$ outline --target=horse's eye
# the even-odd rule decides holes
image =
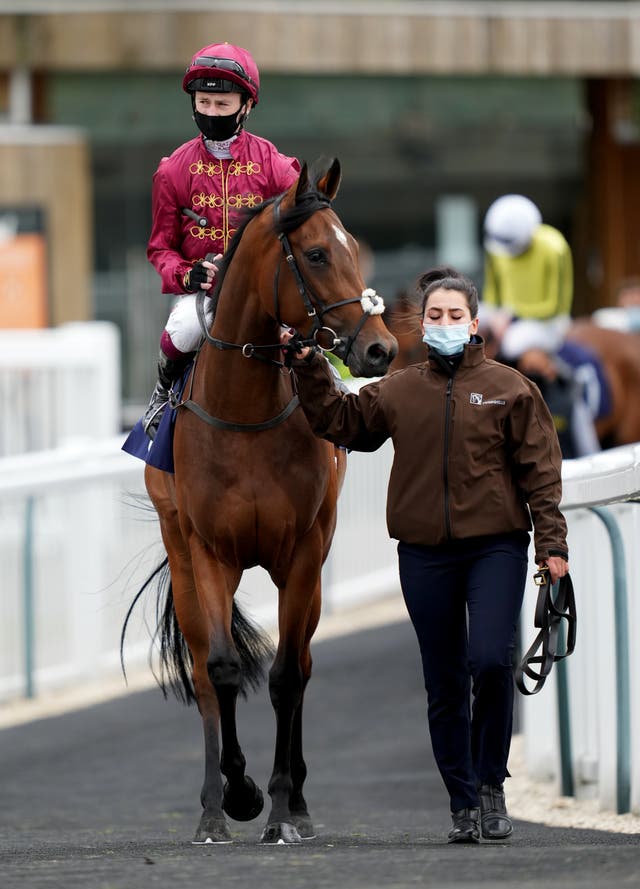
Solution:
[[[327,263],[327,256],[324,250],[317,248],[312,248],[305,253],[307,260],[313,265],[322,265]]]

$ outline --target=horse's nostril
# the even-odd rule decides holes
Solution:
[[[392,361],[396,351],[393,347],[387,348],[380,343],[374,343],[367,349],[367,360],[372,367],[382,371],[386,370],[390,362]]]

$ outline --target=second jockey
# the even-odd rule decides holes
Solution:
[[[515,365],[538,382],[552,411],[565,456],[583,456],[600,450],[594,426],[594,419],[602,413],[606,386],[597,357],[585,347],[566,340],[573,299],[573,267],[571,250],[564,236],[554,227],[544,224],[539,208],[524,195],[510,194],[499,198],[490,205],[484,221],[485,273],[481,311],[481,322],[499,343],[499,357]]]

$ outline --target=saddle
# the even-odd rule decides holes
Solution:
[[[557,592],[555,598],[548,568],[543,568],[534,575],[534,582],[539,588],[534,618],[534,626],[540,630],[531,645],[523,657],[515,672],[515,679],[518,690],[524,695],[537,694],[542,688],[552,668],[553,664],[569,656],[575,649],[577,620],[574,591],[571,578],[568,573],[558,581]],[[567,621],[567,634],[564,653],[558,654],[560,629],[563,620]],[[530,689],[526,687],[525,676],[535,681],[534,687]]]
[[[583,344],[566,338],[558,351],[558,357],[570,371],[575,382],[581,388],[581,394],[589,409],[594,420],[602,419],[612,412],[612,398],[610,385],[605,373],[601,359],[594,351]]]
[[[133,427],[122,446],[122,450],[165,472],[174,473],[173,452],[173,437],[176,412],[167,405],[163,411],[162,417],[154,440],[150,440],[146,433],[141,418]],[[180,398],[185,386],[193,363],[189,363],[180,382],[176,384],[174,390],[177,398]]]

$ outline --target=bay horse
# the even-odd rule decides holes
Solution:
[[[292,378],[283,364],[279,335],[282,324],[296,329],[305,342],[325,340],[357,377],[383,375],[398,346],[381,319],[383,300],[366,287],[359,271],[357,245],[331,207],[342,177],[338,160],[303,165],[298,181],[288,191],[248,212],[221,263],[213,296],[215,315],[177,408],[174,437],[174,475],[146,465],[144,483],[158,514],[171,583],[160,594],[165,596],[158,628],[164,677],[186,702],[196,701],[204,726],[205,772],[201,795],[202,812],[194,843],[225,843],[233,840],[224,814],[240,822],[257,818],[263,807],[263,793],[247,774],[236,730],[236,701],[247,685],[255,685],[269,649],[258,629],[244,617],[233,598],[245,569],[262,565],[278,590],[278,645],[269,674],[269,691],[276,718],[274,765],[268,786],[272,806],[260,841],[267,843],[294,843],[315,833],[302,790],[306,772],[302,741],[303,695],[311,674],[310,643],[321,612],[321,568],[328,554],[336,523],[336,504],[345,469],[345,452],[314,436],[292,389]]]
[[[610,388],[612,408],[607,415],[596,421],[596,431],[602,447],[607,448],[640,442],[640,336],[635,333],[627,333],[600,327],[587,318],[573,320],[566,337],[589,347],[601,361],[605,377]],[[426,347],[422,341],[421,316],[417,296],[406,290],[400,292],[394,302],[387,306],[385,313],[385,323],[398,341],[398,352],[391,366],[392,371],[426,360]],[[523,355],[518,366],[526,374],[533,373],[537,370],[540,358],[533,354]],[[498,343],[486,342],[487,357],[494,357],[498,350]]]
[[[640,335],[600,327],[587,318],[579,318],[571,326],[566,337],[591,349],[600,359],[610,388],[612,408],[608,415],[596,420],[596,430],[603,447],[612,447],[640,442]]]

